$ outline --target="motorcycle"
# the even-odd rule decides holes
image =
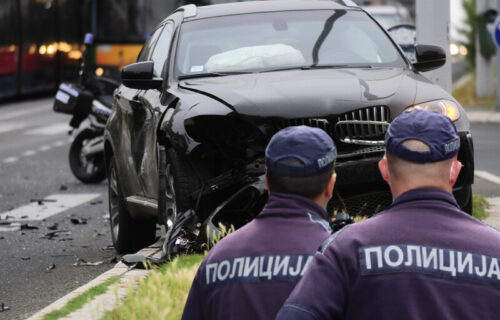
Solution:
[[[69,156],[69,162],[70,168],[75,177],[84,183],[98,183],[106,178],[104,152],[104,141],[103,136],[105,125],[112,111],[113,91],[119,86],[119,82],[108,78],[95,76],[93,69],[88,66],[89,50],[93,42],[93,34],[86,34],[84,40],[84,49],[77,82],[62,82],[57,91],[53,108],[55,112],[73,115],[70,124],[73,129],[68,134],[78,131],[70,147]],[[84,126],[80,125],[87,120]]]

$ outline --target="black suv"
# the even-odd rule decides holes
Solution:
[[[114,108],[105,132],[105,151],[109,182],[109,202],[113,242],[118,252],[130,252],[154,241],[157,222],[166,226],[169,252],[194,248],[219,232],[219,225],[240,227],[253,218],[265,203],[267,195],[263,182],[265,147],[272,135],[286,126],[305,125],[322,128],[332,137],[338,148],[337,172],[338,176],[334,197],[329,205],[329,212],[345,211],[352,215],[371,215],[385,208],[392,200],[388,187],[379,174],[377,163],[384,153],[384,135],[391,120],[406,110],[414,108],[428,109],[448,115],[457,126],[461,139],[459,159],[464,165],[454,191],[460,207],[471,213],[471,185],[473,181],[473,151],[469,123],[464,110],[451,95],[424,77],[420,72],[441,67],[447,58],[440,47],[421,45],[416,47],[417,62],[412,64],[382,28],[360,8],[342,3],[323,1],[258,1],[198,7],[190,5],[179,8],[158,26],[144,45],[137,62],[124,68],[121,85],[114,93]]]

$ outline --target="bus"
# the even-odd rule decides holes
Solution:
[[[91,49],[96,75],[119,79],[119,71],[123,66],[134,62],[145,40],[152,29],[177,7],[188,4],[204,5],[227,2],[237,2],[237,0],[205,0],[193,1],[171,0],[3,0],[0,9],[0,90],[0,99],[44,92],[53,92],[61,81],[70,81],[76,79],[83,48],[82,41],[85,33],[94,33],[95,45]]]

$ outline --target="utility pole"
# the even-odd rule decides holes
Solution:
[[[476,59],[476,96],[480,98],[483,97],[491,97],[495,95],[495,90],[493,81],[494,77],[493,70],[493,59],[489,58],[487,59],[481,54],[480,49],[480,43],[479,36],[478,32],[482,32],[476,27],[476,53],[475,51]],[[494,3],[490,3],[493,1],[485,0],[476,0],[476,15],[480,15],[490,8],[494,7]]]
[[[451,57],[449,50],[450,7],[450,0],[416,0],[416,18],[417,40],[417,44],[423,44],[436,45],[442,47],[445,51],[447,56],[446,63],[443,67],[424,73],[427,77],[447,91],[451,93],[452,87]]]
[[[500,111],[500,49],[497,44],[496,50],[497,70],[497,96],[497,100],[495,108],[496,111]],[[500,0],[497,0],[497,12],[500,12]]]

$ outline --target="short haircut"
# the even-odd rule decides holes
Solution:
[[[404,180],[421,180],[442,179],[449,179],[449,170],[451,163],[454,160],[450,159],[437,162],[419,163],[412,162],[398,157],[388,152],[386,154],[388,169],[390,173],[395,179]],[[407,140],[402,143],[405,147],[413,151],[426,152],[430,151],[429,146],[419,140],[411,139],[412,140]]]
[[[296,194],[302,196],[313,199],[319,196],[327,187],[330,179],[334,171],[334,164],[333,164],[324,171],[318,174],[304,177],[284,176],[267,172],[267,177],[269,188],[271,193],[275,192],[280,193]],[[293,158],[288,158],[280,160],[289,164],[299,167],[303,164],[300,160]]]

